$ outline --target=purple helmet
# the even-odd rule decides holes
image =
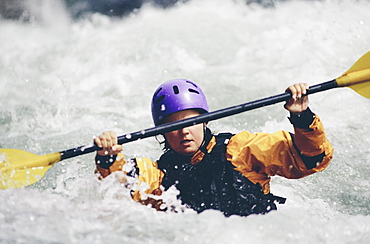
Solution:
[[[206,98],[202,90],[194,83],[188,80],[182,79],[174,79],[166,82],[161,85],[155,92],[153,96],[151,105],[153,121],[157,125],[161,124],[163,119],[173,113],[184,110],[191,109],[199,109],[206,114],[209,110]]]

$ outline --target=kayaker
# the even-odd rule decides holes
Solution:
[[[278,208],[275,203],[284,203],[286,199],[270,194],[270,177],[276,175],[291,179],[301,178],[323,170],[327,167],[332,157],[333,149],[325,134],[322,124],[318,116],[311,111],[308,106],[308,96],[304,96],[308,88],[308,84],[300,83],[289,86],[286,91],[292,93],[292,98],[285,103],[284,108],[290,112],[289,119],[294,128],[294,134],[284,131],[279,131],[271,134],[267,133],[252,133],[244,131],[237,134],[225,133],[214,135],[205,123],[191,126],[164,134],[164,152],[158,160],[154,162],[146,158],[137,158],[126,161],[122,153],[122,146],[117,144],[117,135],[112,131],[105,132],[93,140],[102,150],[97,152],[95,161],[97,169],[101,176],[105,177],[116,171],[124,171],[127,177],[135,177],[142,182],[146,182],[148,186],[145,194],[159,195],[173,185],[180,191],[178,197],[183,204],[193,209],[199,213],[207,209],[213,209],[220,210],[226,216],[235,215],[246,216],[252,214],[263,214]],[[152,115],[155,125],[176,121],[195,116],[209,111],[206,98],[202,90],[193,82],[183,79],[175,79],[163,83],[155,92],[152,99]],[[134,191],[132,195],[133,199],[144,204],[149,204],[158,209],[163,209],[162,202],[151,197],[143,199],[139,191]]]

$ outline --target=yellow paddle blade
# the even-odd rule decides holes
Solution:
[[[370,52],[368,52],[360,58],[353,66],[340,77],[336,79],[336,82],[340,88],[345,86],[349,87],[361,95],[367,98],[370,98]]]
[[[14,149],[0,149],[0,189],[17,188],[27,186],[32,184],[36,182],[41,179],[49,168],[55,163],[61,160],[61,156],[59,152],[44,155],[40,156],[35,154],[20,150]]]

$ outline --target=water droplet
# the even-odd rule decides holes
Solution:
[[[131,139],[132,135],[131,134],[127,134],[124,136],[128,139]]]
[[[166,110],[166,107],[163,103],[161,106],[161,109],[159,110],[164,111]]]

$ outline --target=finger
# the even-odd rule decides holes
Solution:
[[[102,149],[97,151],[98,154],[103,156],[108,155],[109,151],[108,153],[109,148],[107,148],[105,144],[106,144],[104,140],[102,140],[99,138],[98,137],[95,141],[99,148],[100,148]]]
[[[122,147],[123,149],[122,145],[116,145],[112,147],[111,152],[112,154],[116,154],[122,151]]]
[[[301,84],[295,84],[294,87],[296,92],[295,93],[296,95],[294,96],[298,99],[300,99],[302,96],[302,89]]]
[[[299,83],[292,85],[288,87],[286,91],[290,92],[294,101],[300,98],[304,95],[307,94],[307,90],[309,87],[307,83]]]
[[[297,90],[299,94],[298,97],[299,95],[303,96],[301,95],[305,95],[307,94],[308,84],[304,83],[301,83],[297,84]]]
[[[306,83],[301,83],[302,91],[302,92],[305,96],[307,93],[308,88],[309,90],[309,85]]]
[[[118,140],[116,135],[113,131],[109,131],[107,134],[107,138],[106,136],[107,142],[107,148],[108,146],[111,151],[112,149],[112,147],[116,146],[118,144]]]
[[[100,136],[99,137],[101,143],[101,147],[105,149],[109,147],[109,143],[107,137],[103,134]]]
[[[291,93],[291,97],[294,99],[296,96],[296,90],[294,86],[295,85],[293,85],[289,86],[286,90],[286,92],[287,92]]]
[[[112,146],[114,146],[118,144],[118,139],[116,133],[114,131],[110,131],[109,133],[110,135]]]
[[[118,139],[116,134],[112,131],[106,131],[108,132],[103,132],[95,141],[100,144],[98,145],[103,149],[99,151],[98,150],[98,154],[103,155],[111,155],[116,154],[121,151],[122,151],[122,146],[118,145]]]
[[[113,146],[117,144],[117,138],[114,132],[110,131],[106,132],[105,131],[102,135],[104,139],[105,145],[107,148],[111,148]]]
[[[94,143],[99,147],[102,148],[102,143],[99,137],[95,137],[94,139]]]

